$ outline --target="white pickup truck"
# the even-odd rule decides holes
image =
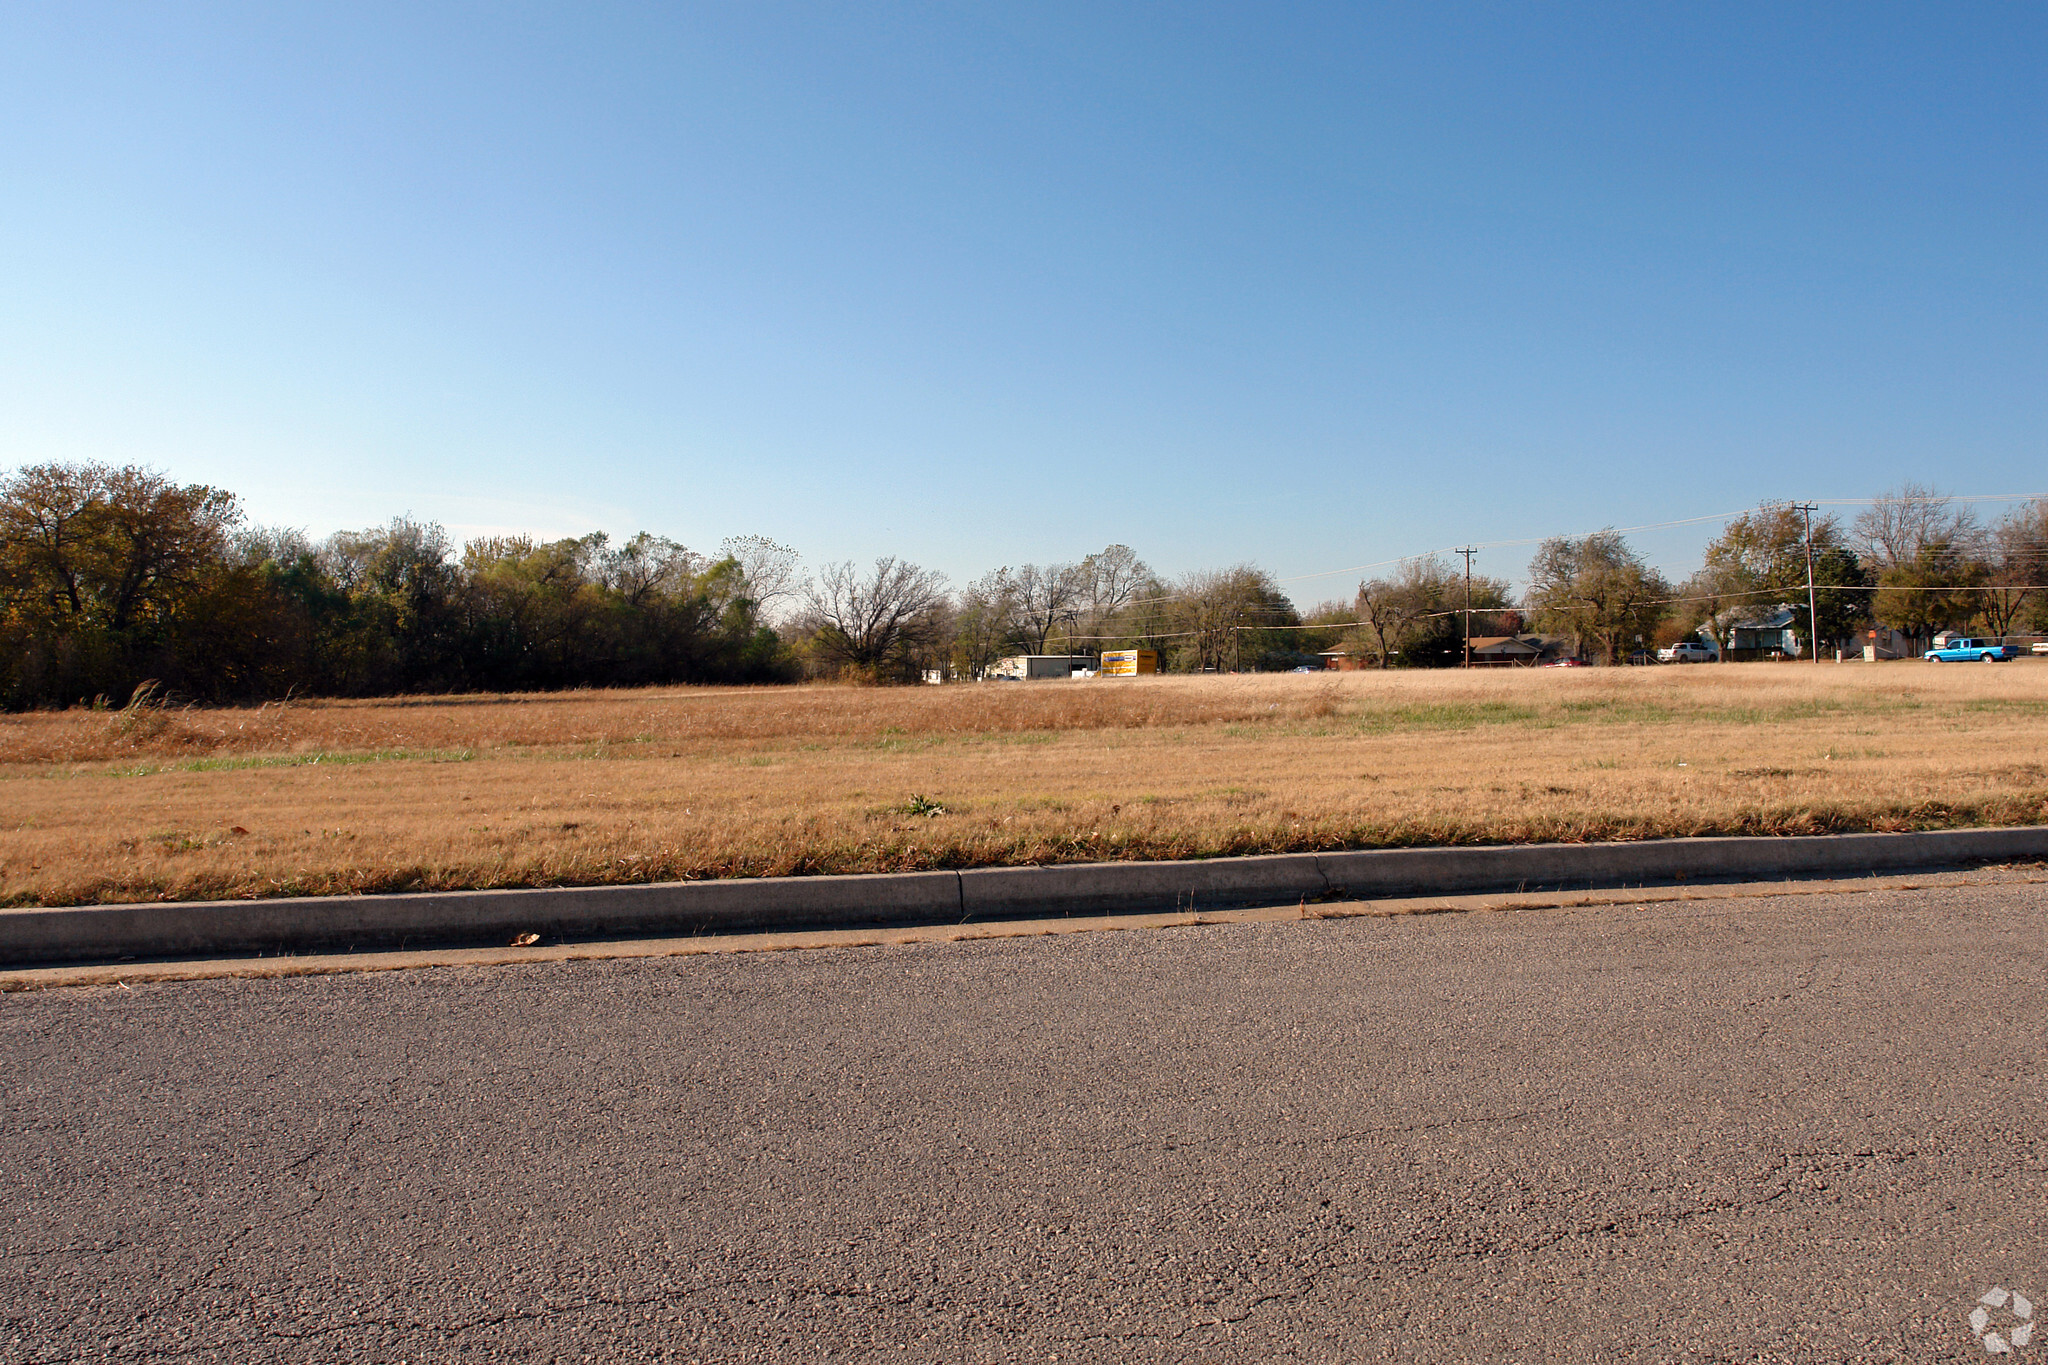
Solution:
[[[1685,641],[1659,649],[1656,656],[1660,663],[1697,663],[1712,662],[1718,654],[1712,647],[1697,641]]]

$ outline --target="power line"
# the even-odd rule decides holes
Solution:
[[[1772,504],[1766,503],[1730,512],[1695,516],[1624,527],[1606,527],[1570,535],[1528,537],[1476,543],[1472,549],[1497,549],[1539,544],[1552,539],[1582,539],[1590,535],[1608,533],[1620,535],[1731,520],[1748,515]],[[1448,546],[1367,564],[1280,578],[1274,582],[1288,583],[1367,571],[1453,553],[1462,553],[1464,547]],[[2028,494],[1945,495],[1935,500],[1955,503],[2012,502],[2031,502],[2048,498],[2048,493]],[[1815,499],[1814,506],[1875,506],[1900,501],[1895,497]]]

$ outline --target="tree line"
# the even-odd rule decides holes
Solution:
[[[798,552],[761,536],[735,536],[707,555],[647,532],[616,542],[602,533],[552,541],[501,535],[455,544],[440,526],[407,518],[314,540],[295,530],[249,526],[234,494],[134,466],[45,463],[0,479],[0,707],[121,704],[146,682],[193,701],[687,683],[761,683],[826,678],[879,682],[978,677],[999,658],[1020,653],[1098,656],[1105,649],[1155,649],[1166,671],[1272,670],[1316,665],[1319,651],[1339,648],[1385,668],[1458,663],[1467,627],[1489,636],[1538,631],[1569,637],[1574,651],[1606,662],[1698,632],[1720,641],[1748,609],[1783,601],[1804,606],[1810,543],[1822,645],[1879,623],[1921,640],[1946,627],[2000,635],[2048,628],[2048,498],[1983,524],[1968,507],[1911,484],[1874,503],[1850,524],[1770,503],[1728,524],[1691,580],[1673,585],[1613,531],[1541,543],[1519,602],[1507,583],[1426,555],[1361,584],[1355,598],[1299,611],[1275,579],[1251,564],[1164,577],[1120,543],[1072,562],[999,567],[955,591],[940,573],[893,557],[802,572]],[[1812,647],[1805,611],[1792,628]]]
[[[1968,506],[1910,482],[1872,503],[1848,523],[1789,502],[1768,503],[1730,522],[1707,548],[1701,569],[1684,582],[1669,584],[1611,532],[1574,541],[1546,541],[1531,566],[1527,604],[1538,624],[1571,632],[1605,662],[1624,657],[1637,641],[1660,644],[1697,636],[1729,649],[1734,629],[1780,603],[1794,608],[1788,625],[1803,651],[1856,648],[1867,628],[1887,627],[1923,647],[1944,629],[1996,637],[2048,631],[2048,498],[2033,499],[1986,523]]]
[[[781,640],[762,620],[763,590],[794,554],[756,537],[730,543],[711,557],[646,533],[616,544],[602,534],[542,543],[523,537],[486,537],[456,547],[440,526],[401,517],[379,527],[311,540],[297,531],[247,527],[234,494],[133,467],[52,464],[23,468],[0,484],[0,704],[14,707],[124,702],[145,680],[186,698],[229,701],[305,693],[348,696],[430,691],[539,689],[579,685],[770,681],[792,676]]]

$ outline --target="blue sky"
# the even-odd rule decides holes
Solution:
[[[2048,492],[2048,10],[2038,5],[510,5],[12,4],[0,19],[0,467],[54,459],[142,462],[241,492],[253,519],[323,532],[412,512],[464,534],[656,530],[701,548],[752,531],[795,544],[811,563],[895,552],[965,580],[997,564],[1068,559],[1122,541],[1166,572],[1252,559],[1307,601],[1345,594],[1355,576],[1299,577],[1432,549],[1726,513],[1771,497],[1859,499],[1914,478],[1963,494]],[[1682,573],[1714,527],[1708,522],[1636,535],[1655,559]],[[1502,545],[1479,568],[1518,576],[1529,549]]]

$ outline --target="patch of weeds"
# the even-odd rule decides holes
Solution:
[[[905,753],[932,749],[945,743],[945,736],[930,734],[912,735],[899,731],[897,736],[869,741],[862,747],[881,753]]]
[[[1731,770],[1730,776],[1743,779],[1788,778],[1797,775],[1794,769],[1778,767],[1756,767]]]
[[[1369,732],[1382,732],[1395,729],[1464,730],[1486,725],[1528,724],[1541,721],[1542,715],[1534,708],[1499,701],[1415,704],[1367,714],[1360,718],[1359,727]]]
[[[945,806],[923,794],[912,793],[901,809],[903,813],[910,816],[932,818],[947,814]]]
[[[1997,714],[2048,715],[2048,701],[2025,699],[1972,699],[1965,702],[1961,709],[1968,712]]]
[[[1924,704],[1909,696],[1902,695],[1891,697],[1860,696],[1854,699],[1820,698],[1787,701],[1773,705],[1705,707],[1688,718],[1697,723],[1714,723],[1745,726],[1754,726],[1808,719],[1838,719],[1848,716],[1884,715],[1921,710]]]
[[[299,754],[201,758],[168,763],[106,770],[104,775],[116,777],[138,777],[177,772],[208,772],[327,765],[349,765],[379,762],[409,762],[446,763],[471,761],[477,756],[472,749],[436,750],[392,749],[385,750],[346,752],[323,751]]]
[[[1561,701],[1558,708],[1568,721],[1619,724],[1627,723],[1650,724],[1667,724],[1679,718],[1668,705],[1632,699],[1582,699]]]
[[[1032,811],[1059,813],[1072,809],[1072,803],[1064,799],[1053,797],[1022,797],[1011,803],[1019,812]]]
[[[151,831],[146,837],[148,841],[156,843],[165,854],[176,854],[225,845],[235,836],[246,835],[249,831],[244,827],[237,825],[210,835],[200,835],[174,830]],[[139,841],[123,840],[122,847],[132,850],[138,846]]]

